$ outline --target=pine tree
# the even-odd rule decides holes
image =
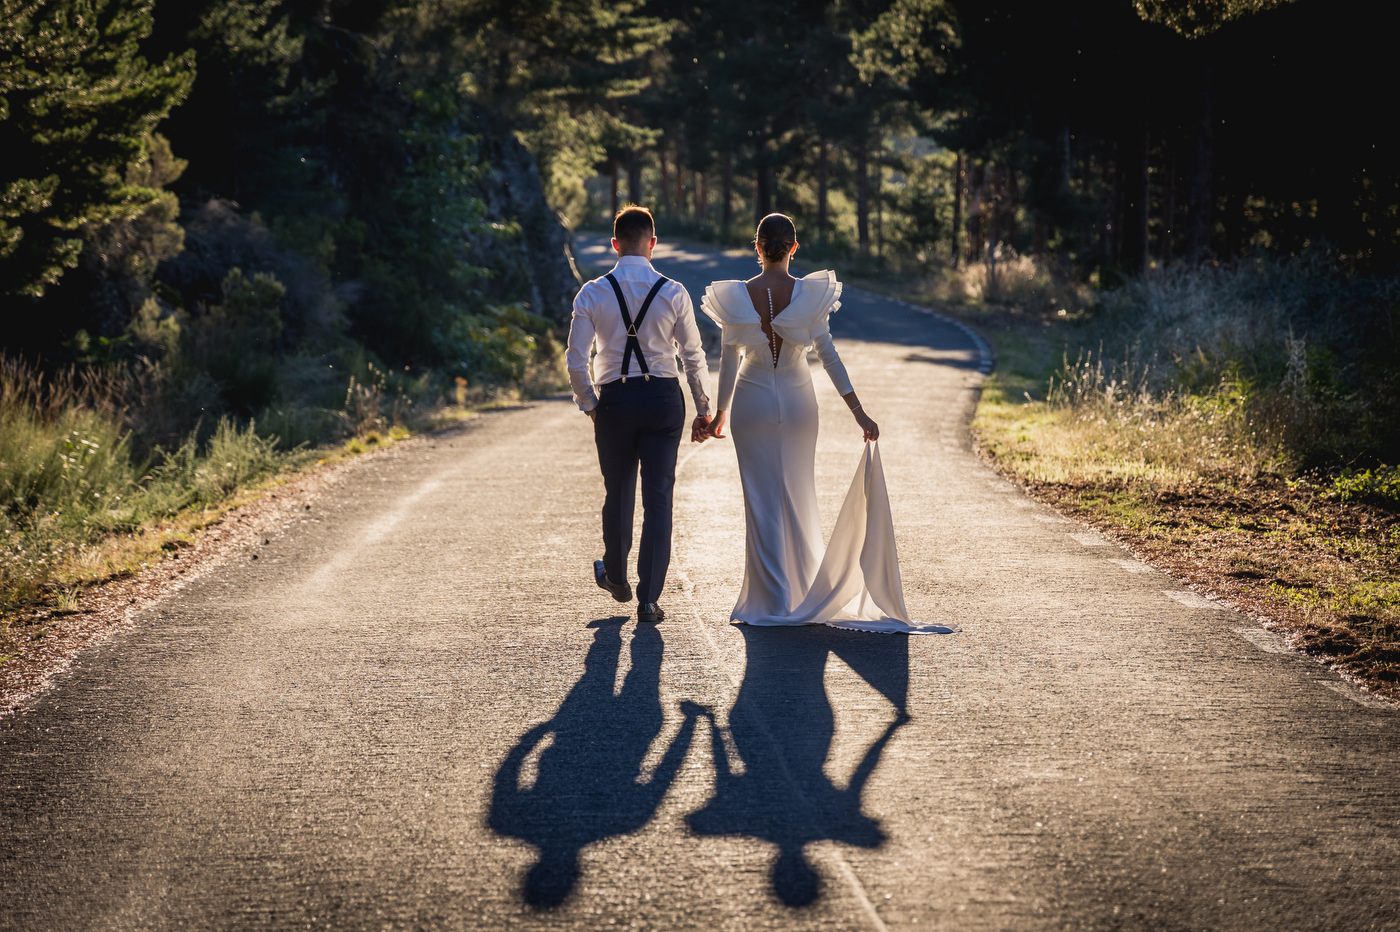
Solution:
[[[172,54],[159,65],[151,65],[139,53],[140,42],[152,31],[151,0],[0,0],[0,154],[0,294],[39,296],[78,262],[84,226],[134,218],[161,196],[160,190],[127,173],[128,166],[141,162],[153,129],[188,92],[194,73],[189,56]]]
[[[290,17],[282,13],[279,0],[155,0],[155,32],[148,45],[156,55],[190,47],[198,59],[198,76],[184,105],[175,110],[162,128],[180,155],[191,162],[182,184],[183,191],[223,197],[261,207],[259,195],[275,194],[270,188],[294,188],[306,178],[287,179],[299,157],[293,152],[298,120],[291,115],[302,94],[317,90],[297,80],[292,71],[302,59],[304,39],[294,34]]]

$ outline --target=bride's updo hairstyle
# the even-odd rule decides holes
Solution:
[[[754,244],[765,259],[770,262],[779,262],[789,253],[796,242],[795,224],[790,217],[780,213],[770,213],[761,220],[757,228]]]

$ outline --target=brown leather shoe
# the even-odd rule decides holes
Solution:
[[[654,602],[640,604],[638,610],[638,622],[660,623],[665,617],[665,612],[658,604]]]

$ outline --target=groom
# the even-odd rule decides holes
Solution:
[[[698,414],[691,426],[693,443],[706,440],[711,416],[707,365],[690,297],[683,286],[656,273],[649,261],[657,241],[652,214],[643,207],[628,206],[615,215],[612,246],[619,259],[611,272],[584,285],[575,298],[566,358],[575,402],[592,420],[605,493],[602,515],[604,558],[594,562],[595,582],[620,602],[630,601],[633,593],[627,581],[627,563],[632,544],[636,482],[640,470],[644,514],[637,568],[638,621],[659,623],[665,615],[658,603],[670,561],[673,489],[679,442],[684,428],[684,402],[678,378],[682,364]],[[596,343],[596,359],[590,361],[590,352]]]

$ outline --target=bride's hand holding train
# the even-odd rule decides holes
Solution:
[[[856,420],[863,432],[863,437],[866,442],[870,442],[878,440],[879,434],[879,428],[876,422],[861,410],[854,411]]]
[[[850,392],[842,396],[863,432],[864,441],[869,442],[877,440],[879,436],[879,426],[869,415],[865,413],[862,406],[854,392]]]

